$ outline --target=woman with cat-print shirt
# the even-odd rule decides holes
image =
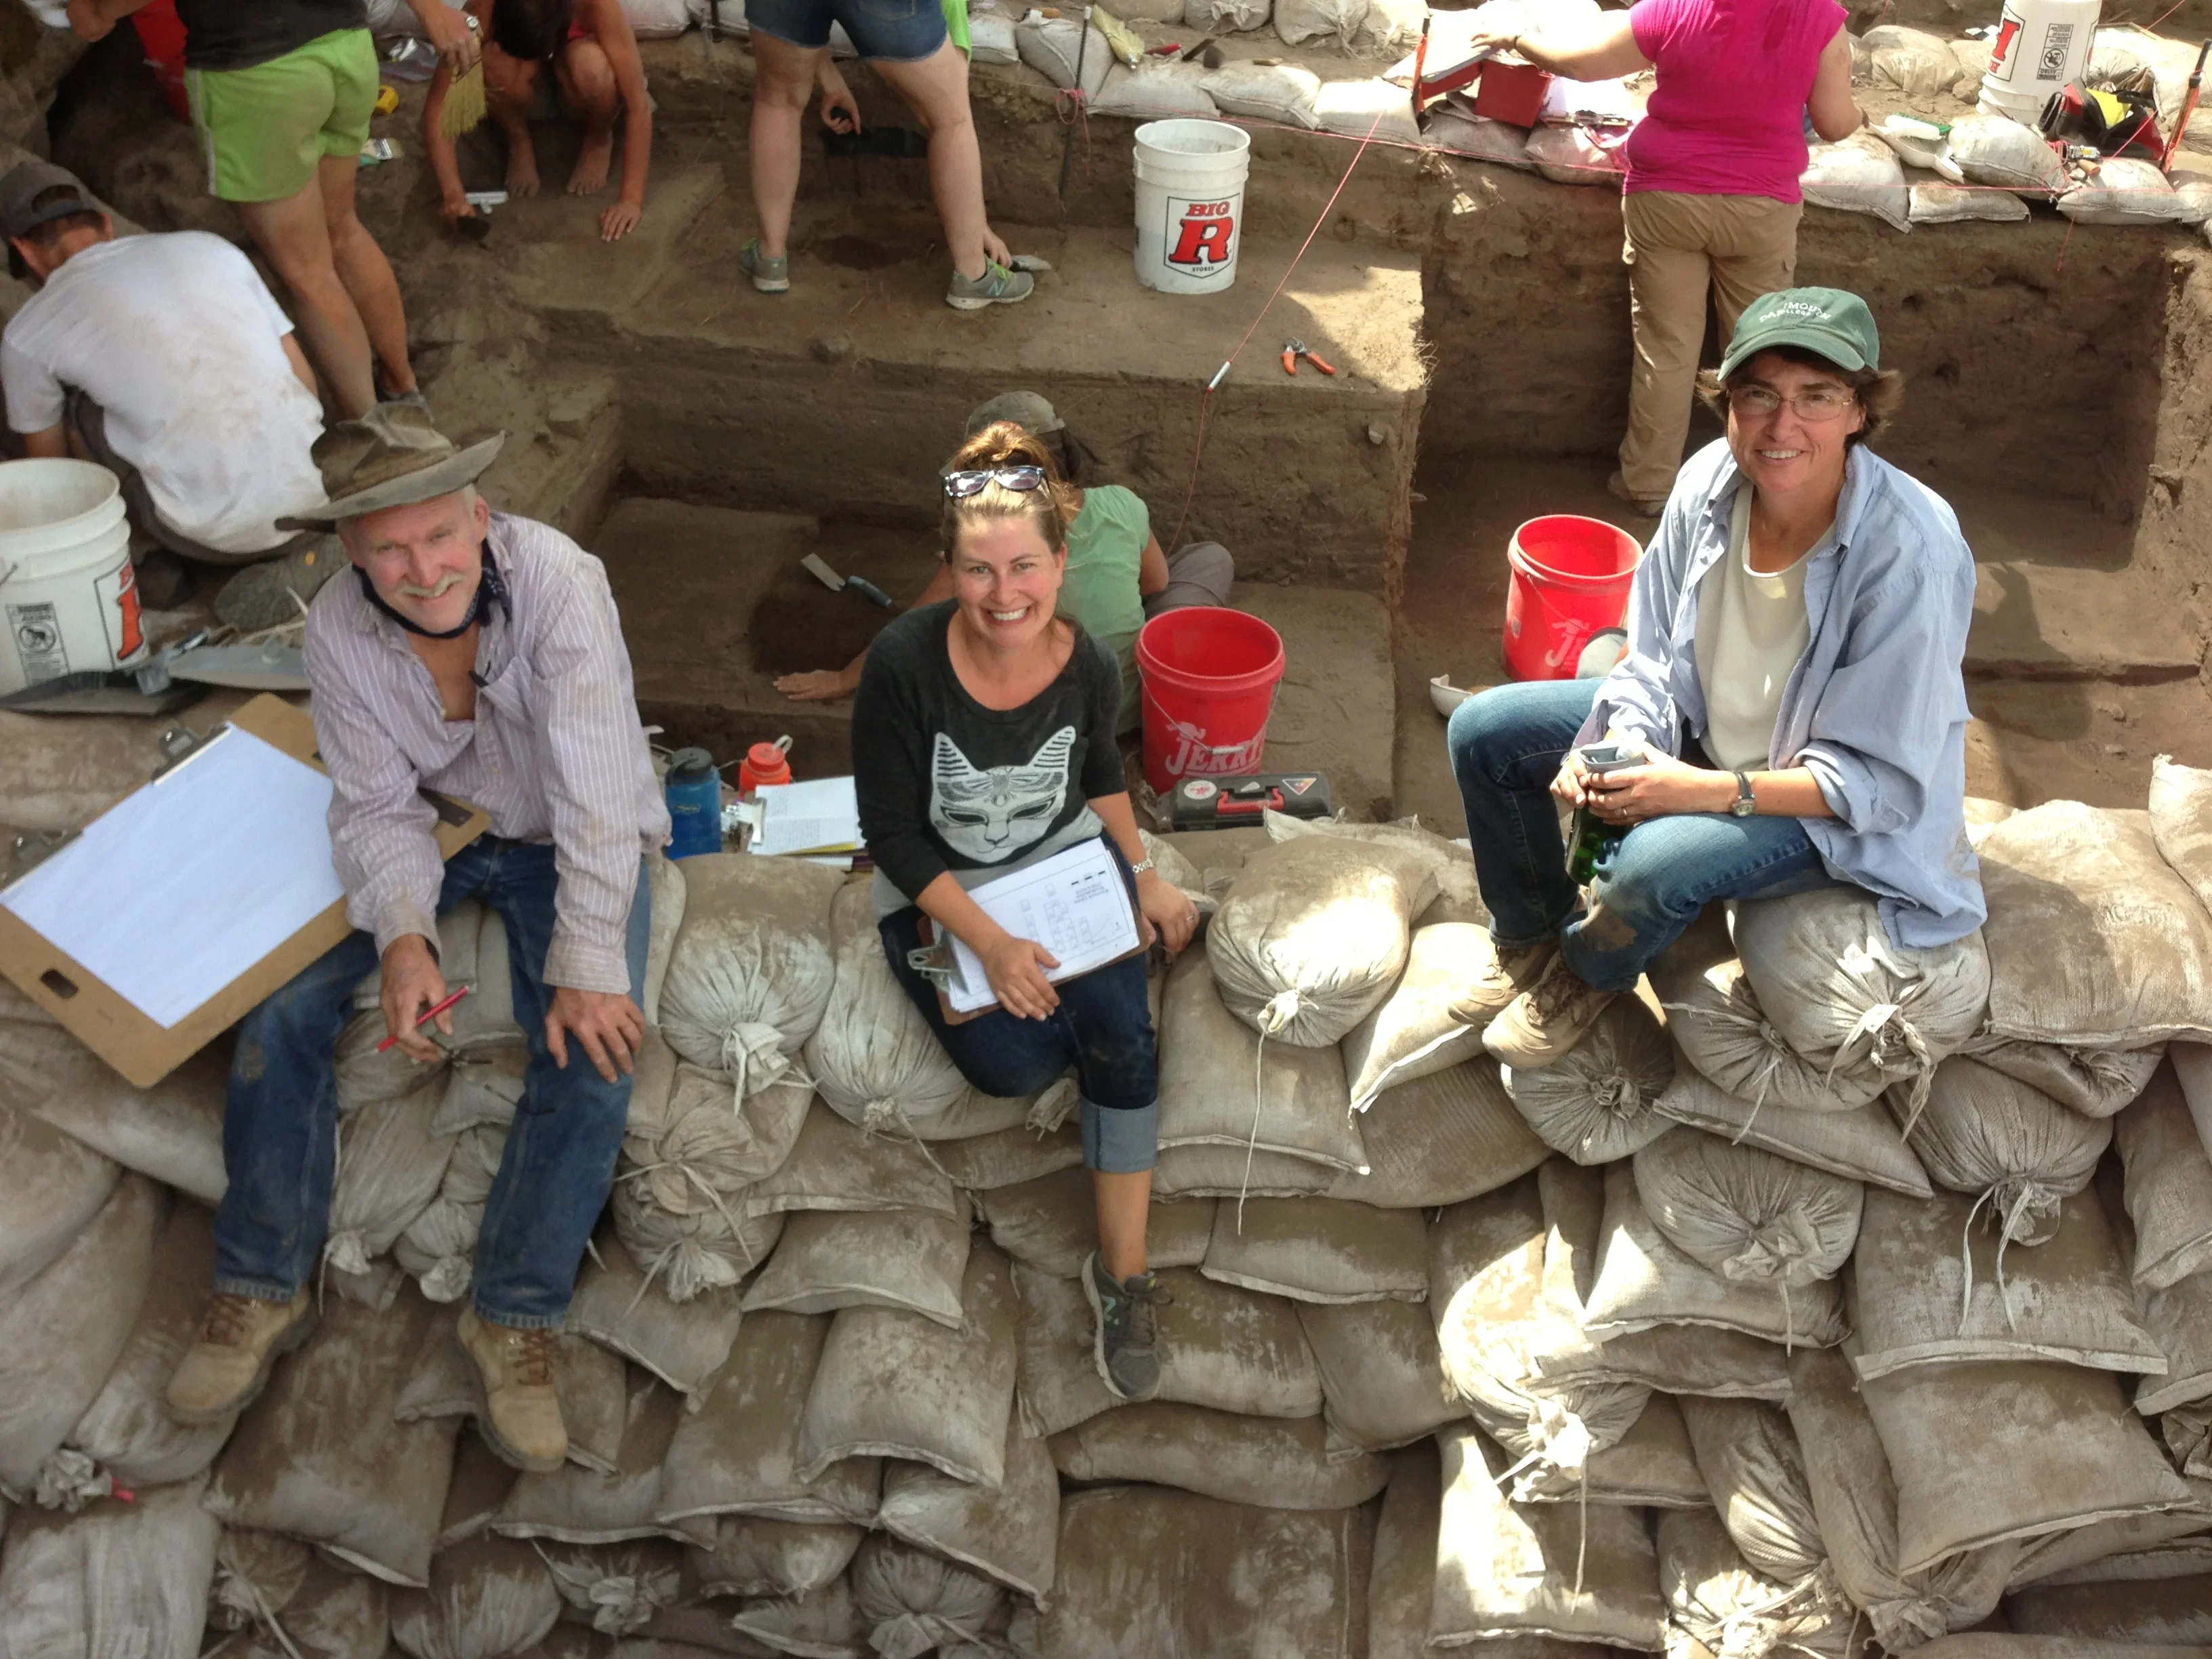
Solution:
[[[1125,1399],[1148,1399],[1158,1389],[1153,1277],[1146,1267],[1145,1235],[1158,1134],[1157,1054],[1141,955],[1054,985],[1044,975],[1055,963],[1039,944],[1010,935],[967,896],[969,888],[1024,867],[1088,838],[1103,837],[1127,872],[1139,912],[1172,952],[1187,945],[1198,919],[1188,898],[1154,873],[1138,831],[1115,738],[1121,689],[1115,657],[1054,607],[1065,570],[1069,495],[1046,447],[1018,425],[998,422],[967,440],[945,469],[942,546],[954,597],[906,613],[884,629],[868,654],[856,702],[852,743],[859,803],[889,963],[963,1075],[984,1092],[1006,1097],[1040,1092],[1073,1065],[1080,1084],[1083,1148],[1093,1176],[1100,1243],[1081,1275],[1098,1322],[1096,1353],[1105,1380]],[[910,963],[924,915],[976,951],[1001,1006],[957,1025],[945,1021],[933,985]]]

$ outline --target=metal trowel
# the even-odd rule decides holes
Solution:
[[[809,554],[801,560],[802,567],[833,592],[852,591],[860,594],[879,606],[890,609],[895,603],[889,594],[865,579],[858,576],[841,577],[817,555]]]

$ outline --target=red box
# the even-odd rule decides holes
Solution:
[[[1544,98],[1553,76],[1528,63],[1492,58],[1484,62],[1475,95],[1474,109],[1477,115],[1528,130],[1538,125]]]

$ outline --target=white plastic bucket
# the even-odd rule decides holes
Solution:
[[[145,655],[146,646],[129,552],[130,532],[118,481],[106,467],[73,459],[33,459],[0,463],[0,623],[4,623],[5,643],[0,649],[0,696],[71,673],[129,666]]]
[[[1984,112],[2002,115],[2033,127],[2051,95],[2080,77],[2087,67],[2100,15],[2100,0],[2005,0],[1988,68],[1983,78],[1979,106]]]
[[[1180,118],[1145,124],[1134,134],[1136,244],[1135,270],[1139,284],[1167,294],[1219,292],[1233,285],[1249,165],[1249,136],[1229,123]]]

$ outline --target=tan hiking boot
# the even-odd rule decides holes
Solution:
[[[504,1460],[527,1472],[550,1473],[563,1466],[568,1444],[555,1387],[555,1330],[548,1328],[516,1329],[483,1321],[469,1308],[459,1315],[455,1332],[461,1346],[475,1367],[479,1405],[478,1425],[488,1444]]]
[[[1547,940],[1532,945],[1503,951],[1493,947],[1483,970],[1458,993],[1449,1012],[1455,1022],[1480,1029],[1486,1028],[1501,1012],[1536,983],[1557,953],[1556,943]]]
[[[1554,1062],[1569,1054],[1619,993],[1600,991],[1584,983],[1556,955],[1539,980],[1493,1020],[1485,1032],[1484,1047],[1496,1059],[1516,1070],[1535,1069]]]
[[[167,1400],[173,1416],[183,1423],[198,1425],[219,1420],[248,1405],[264,1388],[277,1358],[306,1340],[314,1324],[312,1294],[305,1286],[287,1304],[218,1291],[209,1299],[197,1340],[179,1364],[167,1386]]]

